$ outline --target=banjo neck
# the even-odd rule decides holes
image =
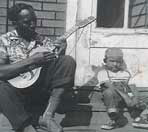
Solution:
[[[27,54],[31,55],[32,53],[32,55],[37,52],[45,51],[46,50],[46,52],[49,48],[49,51],[54,52],[57,54],[57,58],[59,55],[63,50],[61,47],[63,46],[61,45],[61,46],[57,46],[57,44],[61,44],[57,43],[55,43],[66,39],[79,29],[84,27],[96,20],[97,19],[92,16],[89,17],[79,22],[69,30],[63,34],[63,35],[59,37],[54,41],[50,43],[49,41],[47,44],[48,47],[45,49],[43,46],[39,47],[39,48],[35,46],[34,46],[29,49],[29,53]],[[40,73],[41,67],[37,68],[36,68],[31,71],[29,71],[25,73],[21,74],[21,76],[18,76],[12,79],[8,80],[9,83],[13,86],[17,88],[27,88],[35,83],[38,78],[40,75]],[[40,43],[41,45],[44,43],[42,43],[44,39],[45,38],[37,34],[36,39],[36,43]],[[40,48],[42,48],[42,50],[41,50]]]

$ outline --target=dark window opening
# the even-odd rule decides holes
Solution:
[[[97,27],[115,28],[118,28],[123,27],[124,21],[124,12],[125,0],[98,0],[97,3]]]

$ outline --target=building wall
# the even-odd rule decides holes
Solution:
[[[7,7],[7,1],[5,0],[1,0],[0,3],[0,34],[4,33],[5,31],[6,33],[6,25],[5,27],[6,21]]]
[[[97,67],[102,66],[103,62],[104,54],[105,50],[110,47],[118,47],[122,49],[124,53],[124,58],[128,68],[132,75],[131,82],[137,85],[137,87],[148,87],[148,43],[147,45],[148,39],[148,32],[147,28],[132,29],[127,27],[127,25],[128,9],[126,5],[125,12],[125,16],[124,27],[122,28],[102,28],[96,27],[96,22],[94,22],[86,27],[82,30],[79,30],[75,36],[72,36],[73,40],[77,40],[74,45],[75,47],[75,58],[77,63],[77,67],[75,80],[75,84],[78,85],[83,85],[87,83],[91,77],[93,77],[95,73],[94,73],[92,65]],[[71,18],[72,14],[77,13],[76,22],[79,20],[82,20],[87,17],[92,15],[92,16],[96,17],[96,10],[97,0],[87,0],[87,4],[86,5],[86,0],[74,0],[77,1],[77,7],[73,8],[70,15],[69,13],[67,16],[67,20],[68,22]],[[68,13],[70,10],[71,0],[68,0],[68,4],[67,11]],[[141,12],[141,7],[140,9],[138,5],[137,12]],[[126,4],[128,4],[130,0],[126,0]],[[72,44],[70,41],[68,42]]]
[[[11,6],[15,3],[24,3],[31,4],[34,8],[37,15],[37,32],[41,33],[41,34],[53,37],[58,36],[62,34],[65,32],[66,22],[65,24],[66,18],[66,12],[67,4],[67,0],[8,0],[9,3],[7,3],[7,0],[0,0],[0,34],[5,33],[7,30],[10,30],[13,28],[10,22],[9,23],[8,29],[7,28],[7,20],[6,16],[7,12],[7,6]]]

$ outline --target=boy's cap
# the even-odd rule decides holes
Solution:
[[[105,52],[105,56],[106,58],[111,57],[119,58],[123,58],[123,53],[121,49],[120,48],[116,48],[114,47],[112,48],[108,48]]]

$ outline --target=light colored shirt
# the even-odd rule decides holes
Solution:
[[[30,42],[28,42],[22,38],[20,38],[16,30],[14,30],[12,31],[7,33],[0,36],[0,59],[5,59],[9,60],[9,63],[14,63],[23,59],[27,58],[29,56],[29,52],[34,48],[42,46],[48,48],[48,49],[52,51],[53,47],[52,43],[51,45],[51,40],[49,38],[45,37],[42,42],[42,45],[41,44],[41,43],[36,43],[36,41],[34,40]]]
[[[110,82],[108,81],[113,82],[122,82],[120,81],[125,82],[128,84],[130,77],[130,73],[127,71],[123,71],[113,72],[109,70],[104,69],[100,71],[100,73],[99,71],[97,76],[98,82],[99,82],[97,86],[100,88],[100,85],[105,82]]]

